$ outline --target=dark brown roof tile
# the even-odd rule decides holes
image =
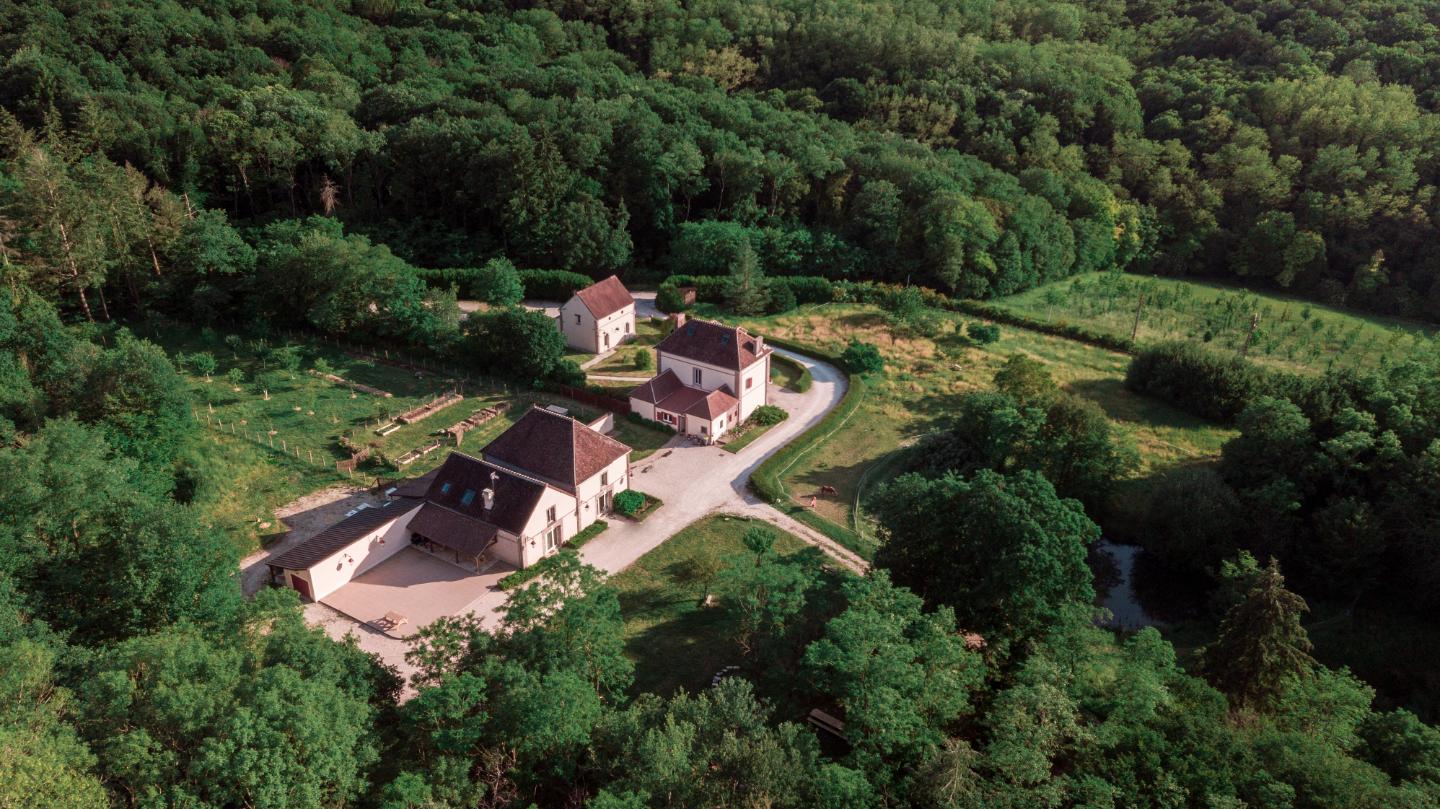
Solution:
[[[578,290],[575,294],[596,319],[603,318],[635,303],[633,297],[616,276],[612,275],[586,288]]]

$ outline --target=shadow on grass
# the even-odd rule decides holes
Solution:
[[[727,665],[739,663],[741,655],[727,637],[725,612],[720,607],[700,607],[698,597],[686,597],[684,606],[675,606],[675,600],[665,600],[672,608],[657,616],[660,620],[627,639],[626,652],[636,663],[633,693],[651,692],[667,697],[682,687],[694,692],[707,687],[715,672]],[[622,610],[626,600],[622,595]]]

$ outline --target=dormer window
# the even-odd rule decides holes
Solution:
[[[452,485],[449,481],[442,484],[440,491],[440,495],[446,495],[451,491]]]
[[[468,506],[473,503],[476,493],[473,489],[466,489],[463,494],[461,500],[461,504],[464,506]]]

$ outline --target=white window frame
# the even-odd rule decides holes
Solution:
[[[703,371],[699,368],[693,368],[692,373],[693,385],[699,386],[703,384]]]

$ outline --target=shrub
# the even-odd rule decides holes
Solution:
[[[627,489],[615,495],[613,505],[616,512],[626,516],[632,516],[644,506],[646,498],[643,494],[635,490]]]
[[[677,286],[668,283],[661,285],[657,293],[656,306],[660,311],[667,313],[683,312],[688,308]]]
[[[884,361],[877,347],[871,344],[861,342],[852,338],[850,343],[840,357],[841,362],[847,370],[853,373],[862,374],[877,372],[883,369]]]
[[[968,322],[966,329],[967,335],[976,342],[982,344],[991,344],[997,342],[1000,338],[1000,330],[998,325],[978,322]]]
[[[768,301],[765,310],[767,314],[780,314],[791,311],[798,305],[796,296],[789,285],[781,279],[771,279],[767,285],[768,295]]]
[[[766,426],[770,426],[781,422],[788,418],[788,412],[778,406],[766,404],[759,407],[751,414],[750,419],[759,425]]]
[[[524,298],[525,288],[519,272],[509,260],[504,258],[497,258],[489,261],[476,273],[469,291],[474,298],[495,306],[508,306],[518,304]]]
[[[834,284],[826,278],[815,276],[790,276],[774,278],[772,282],[784,284],[794,296],[798,304],[824,303],[833,302],[835,294]]]
[[[528,269],[519,271],[519,275],[524,287],[525,298],[561,301],[568,300],[576,291],[592,284],[593,280],[584,274],[561,270],[548,270]]]
[[[637,370],[651,370],[653,362],[649,349],[643,348],[635,350],[634,361],[634,365]]]

